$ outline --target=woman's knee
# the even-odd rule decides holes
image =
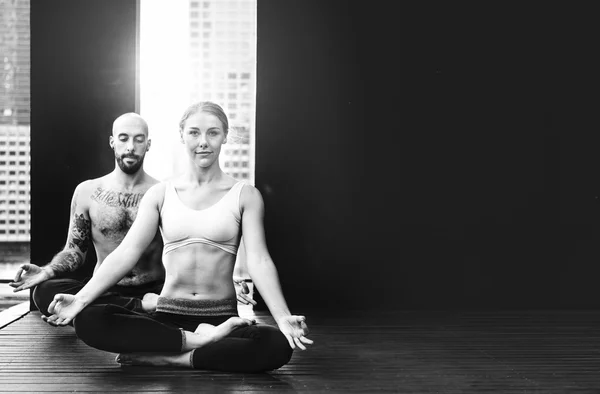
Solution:
[[[291,359],[293,353],[293,349],[290,346],[284,334],[276,327],[264,326],[260,326],[260,341],[265,348],[268,362],[267,370],[277,369],[288,363]]]
[[[105,331],[104,327],[106,319],[105,305],[90,305],[82,310],[74,319],[73,323],[77,337],[90,346],[98,348],[101,347],[101,338],[105,335]]]

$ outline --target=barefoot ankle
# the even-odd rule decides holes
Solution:
[[[116,361],[123,366],[165,366],[178,367],[193,368],[192,359],[193,353],[192,351],[186,352],[174,354],[170,353],[134,353],[120,354],[116,357]]]

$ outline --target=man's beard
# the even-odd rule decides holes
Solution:
[[[135,155],[126,155],[118,156],[115,154],[116,161],[120,169],[126,174],[131,175],[137,173],[141,168],[143,164],[144,157],[139,157]],[[125,158],[133,158],[138,160],[134,164],[130,165],[126,164],[124,161]]]

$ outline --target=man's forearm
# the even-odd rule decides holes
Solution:
[[[83,260],[80,254],[73,250],[63,250],[55,255],[50,263],[43,267],[48,273],[52,277],[60,276],[74,271],[81,266]]]

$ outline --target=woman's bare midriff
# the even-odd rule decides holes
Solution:
[[[166,272],[165,284],[160,295],[164,297],[193,300],[206,300],[235,299],[236,295],[232,277],[236,256],[210,245],[195,243],[174,250],[162,257]]]

